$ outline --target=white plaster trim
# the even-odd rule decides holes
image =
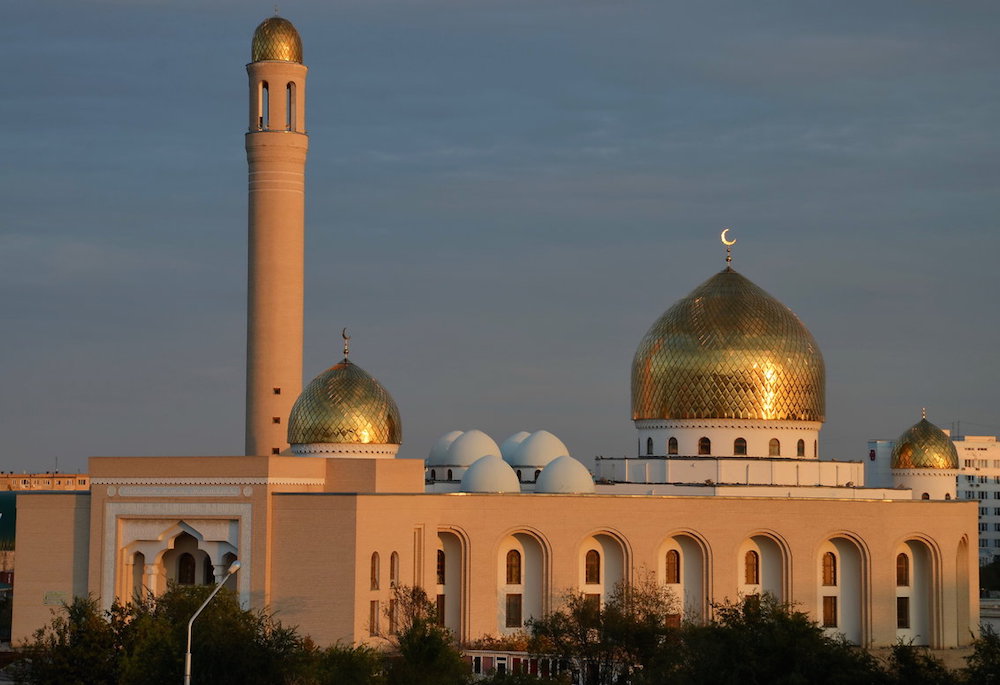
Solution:
[[[123,486],[118,488],[118,495],[124,497],[237,497],[241,495],[241,488],[237,485],[232,486]],[[108,495],[113,495],[110,487]]]
[[[320,478],[91,478],[92,485],[324,485],[326,479]]]
[[[109,609],[115,598],[115,576],[119,545],[117,519],[122,518],[177,518],[214,516],[234,518],[239,521],[239,542],[237,554],[243,568],[237,576],[237,586],[241,604],[249,608],[252,540],[252,505],[248,503],[180,503],[158,502],[112,503],[105,503],[101,577],[101,607]]]

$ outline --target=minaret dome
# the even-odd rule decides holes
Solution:
[[[298,32],[290,21],[278,16],[274,16],[263,21],[256,29],[253,36],[251,48],[251,62],[270,61],[280,61],[302,63],[302,43]]]

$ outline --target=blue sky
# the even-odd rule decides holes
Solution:
[[[405,456],[424,456],[438,434],[479,427],[500,440],[517,430],[549,429],[579,457],[633,453],[627,382],[634,347],[660,313],[724,265],[718,231],[733,226],[736,269],[790,306],[817,337],[827,362],[827,420],[820,451],[835,458],[863,458],[868,438],[894,437],[918,419],[922,405],[936,424],[972,434],[1000,434],[997,406],[999,195],[1000,9],[993,3],[871,2],[666,2],[566,0],[348,0],[334,3],[302,0],[279,7],[301,32],[309,73],[307,119],[311,142],[307,184],[306,380],[338,360],[340,328],[353,332],[352,358],[382,381],[401,405]],[[87,455],[238,454],[242,450],[245,343],[245,70],[252,31],[273,5],[233,1],[42,2],[8,6],[0,32],[0,57],[4,59],[0,180],[0,306],[6,330],[0,341],[0,428],[5,436],[0,469],[83,469]]]

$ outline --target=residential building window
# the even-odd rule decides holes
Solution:
[[[896,602],[897,624],[897,629],[906,629],[910,628],[910,616],[909,597],[897,597]]]
[[[677,584],[681,582],[680,577],[680,556],[678,550],[668,550],[666,554],[665,563],[665,583],[670,584]]]
[[[837,559],[833,552],[827,552],[823,555],[822,564],[822,581],[824,586],[837,586]]]
[[[760,572],[760,558],[756,551],[751,550],[746,552],[745,557],[745,584],[752,585],[759,584]]]
[[[598,551],[594,550],[588,550],[585,557],[585,584],[598,584],[601,582],[600,561],[600,555]]]
[[[904,553],[897,554],[896,563],[896,585],[900,587],[905,587],[910,585],[910,561],[908,556]]]
[[[980,532],[984,532],[988,530],[988,524],[984,522],[980,522],[979,525],[979,530]]]
[[[506,559],[506,584],[511,585],[517,585],[521,584],[521,555],[519,551],[512,549],[507,552]]]
[[[734,442],[734,455],[739,456],[743,456],[747,455],[747,441],[743,438],[737,438]]]
[[[519,628],[523,625],[522,614],[522,594],[506,594],[506,620],[505,625],[509,628]]]
[[[711,440],[707,437],[701,437],[698,442],[698,455],[711,455]]]
[[[678,440],[674,437],[668,438],[668,455],[678,455]]]
[[[837,596],[823,596],[823,627],[834,628],[838,626],[837,607]]]
[[[445,553],[442,549],[437,551],[436,566],[437,585],[441,585],[445,584]]]

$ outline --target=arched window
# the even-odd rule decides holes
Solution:
[[[400,567],[399,556],[397,552],[393,551],[390,557],[390,587],[394,588],[399,585],[400,577]]]
[[[910,585],[910,566],[909,557],[904,553],[897,554],[896,563],[896,585],[899,587],[906,587]]]
[[[585,584],[599,584],[601,575],[600,570],[600,553],[596,550],[590,550],[586,553],[585,562]]]
[[[507,552],[506,559],[506,584],[511,585],[517,585],[521,584],[521,555],[519,551],[512,549]]]
[[[292,131],[295,127],[295,85],[292,81],[286,84],[286,115],[285,130]]]
[[[675,436],[668,439],[668,455],[678,455],[678,442]]]
[[[946,500],[950,500],[952,499],[950,493],[946,493],[944,499]]]
[[[534,479],[536,482],[541,472],[541,470],[540,469],[536,469],[534,473]]]
[[[269,127],[269,86],[266,81],[262,81],[260,87],[258,113],[259,111],[258,128],[266,131]]]
[[[194,557],[189,553],[184,553],[179,556],[178,563],[177,582],[181,585],[193,585],[195,581],[196,566]]]
[[[924,500],[928,500],[931,498],[930,497],[929,493],[925,492],[923,494],[922,492],[921,499]]]
[[[441,585],[445,584],[446,575],[445,570],[446,566],[445,562],[446,562],[445,552],[442,550],[437,550],[436,567],[437,584]]]
[[[453,474],[452,469],[448,469],[447,472],[447,480],[452,482],[453,478]]]
[[[825,586],[837,586],[837,560],[835,555],[831,552],[827,552],[823,555],[822,562],[822,584]]]
[[[780,443],[778,439],[772,438],[769,442],[769,456],[780,456]]]
[[[371,555],[370,572],[370,590],[379,590],[380,561],[379,554],[375,552]]]
[[[814,451],[813,458],[818,457],[818,441],[814,440],[814,448],[813,453]]]
[[[755,585],[759,584],[760,576],[760,559],[758,554],[755,550],[746,551],[745,558],[745,584],[751,585]]]
[[[519,482],[523,482],[522,473],[520,469],[519,468],[516,472],[517,477]]]
[[[665,583],[670,584],[676,584],[680,583],[680,556],[678,550],[670,550],[666,552],[665,565]]]
[[[653,455],[653,441],[652,437],[648,437],[646,443],[646,455],[649,456]]]
[[[711,455],[711,440],[707,437],[701,437],[698,442],[698,455]]]
[[[803,439],[799,439],[797,442],[796,451],[796,455],[799,457],[805,457],[805,443]]]
[[[743,438],[737,438],[734,442],[734,455],[739,456],[743,456],[747,455],[747,441]]]
[[[203,576],[203,585],[214,585],[215,579],[214,568],[207,558],[204,563]]]
[[[433,469],[430,472],[430,478],[431,482],[436,480],[436,471],[437,470]]]

